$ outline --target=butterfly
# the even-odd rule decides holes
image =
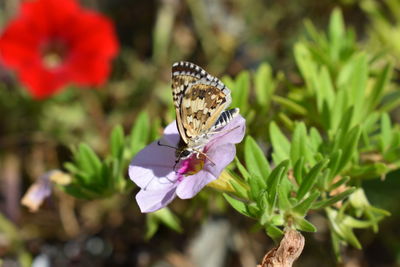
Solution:
[[[176,122],[180,138],[176,152],[177,162],[182,159],[186,159],[195,153],[199,156],[201,154],[207,157],[202,151],[207,144],[211,136],[217,133],[235,117],[239,112],[238,108],[226,110],[231,103],[231,97],[230,90],[217,78],[212,76],[200,67],[190,62],[181,61],[173,64],[172,69],[172,90],[173,98],[176,114]]]

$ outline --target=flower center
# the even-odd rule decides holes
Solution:
[[[54,69],[60,67],[64,61],[66,53],[66,46],[64,42],[59,41],[55,40],[51,40],[43,46],[42,51],[42,61],[45,67],[49,69]]]
[[[197,173],[201,170],[203,169],[206,158],[203,154],[199,154],[197,157],[197,155],[193,155],[189,158],[183,161],[178,171],[178,179],[179,181],[183,180],[184,177],[187,176],[193,175]]]

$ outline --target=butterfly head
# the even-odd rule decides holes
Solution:
[[[195,151],[187,147],[181,147],[176,150],[175,155],[177,159],[177,161],[182,160],[188,159],[193,153]]]

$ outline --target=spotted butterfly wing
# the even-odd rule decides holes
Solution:
[[[176,62],[172,68],[172,80],[173,98],[176,111],[177,123],[178,130],[182,140],[187,146],[196,146],[210,131],[210,129],[216,129],[212,126],[222,126],[224,122],[227,123],[232,116],[238,112],[238,109],[230,110],[225,114],[224,110],[230,105],[231,101],[230,91],[219,79],[212,76],[195,64],[188,62]]]

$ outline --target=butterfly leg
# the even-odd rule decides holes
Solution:
[[[198,156],[202,155],[203,156],[208,160],[215,166],[216,164],[212,161],[210,157],[207,156],[207,154],[199,150],[195,150],[196,152],[196,158],[199,159],[201,158]]]

